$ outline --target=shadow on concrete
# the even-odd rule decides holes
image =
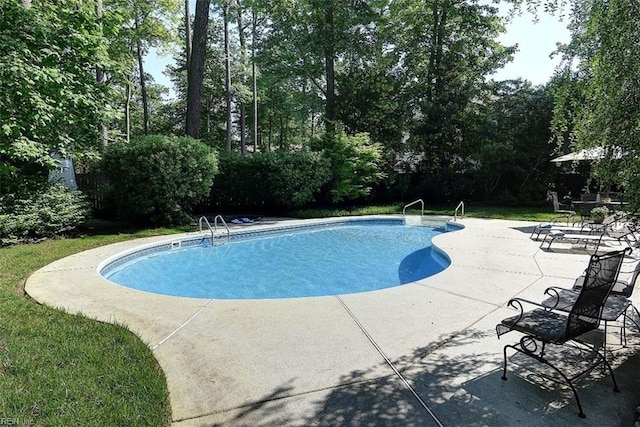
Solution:
[[[519,231],[525,234],[531,235],[531,234],[536,226],[524,226],[520,227],[508,227],[514,230]]]
[[[636,336],[627,348],[617,347],[612,356],[614,371],[622,393],[613,393],[611,378],[598,369],[576,382],[587,418],[578,419],[576,402],[570,389],[550,380],[542,365],[523,355],[510,356],[507,381],[502,381],[502,346],[520,337],[503,338],[496,347],[497,339],[493,331],[469,329],[453,336],[443,336],[426,346],[417,348],[410,354],[390,361],[402,375],[389,375],[371,379],[371,371],[379,371],[379,367],[351,372],[340,379],[340,386],[322,390],[315,390],[296,395],[291,384],[284,384],[256,403],[235,410],[225,416],[225,420],[217,424],[196,424],[192,425],[275,426],[438,426],[430,412],[445,426],[505,426],[522,425],[531,426],[568,425],[595,426],[609,425],[632,426],[640,386],[639,369],[640,337]],[[563,349],[555,357],[568,366],[583,363],[584,354],[567,352]]]
[[[501,380],[502,368],[502,353],[487,349],[483,341],[496,338],[492,332],[469,329],[452,337],[444,337],[436,343],[415,350],[412,354],[392,361],[406,380],[424,403],[444,426],[525,425],[529,426],[568,425],[632,425],[639,383],[638,372],[638,346],[619,349],[615,354],[615,372],[622,393],[613,393],[611,378],[598,370],[576,382],[588,419],[577,418],[577,407],[570,389],[548,379],[542,365],[523,355],[511,357],[507,381]],[[371,380],[366,379],[367,371],[354,371],[340,380],[346,385],[329,390],[313,401],[314,409],[302,424],[318,426],[425,426],[438,425],[400,377],[395,375]],[[583,353],[569,354],[563,349],[557,356],[568,366],[582,363]],[[506,338],[503,344],[510,343]]]

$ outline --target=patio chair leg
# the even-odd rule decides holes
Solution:
[[[536,354],[522,346],[522,340],[519,344],[513,345],[506,345],[503,350],[504,356],[503,374],[501,379],[506,381],[507,353],[507,347],[511,348],[521,353],[531,357],[548,366],[555,370],[565,381],[570,387],[573,393],[579,410],[578,415],[581,418],[586,418],[581,403],[577,390],[569,377],[568,377],[555,366],[552,364],[541,355]],[[613,377],[613,374],[611,368],[605,358],[605,362]],[[617,385],[614,378],[614,390],[617,390]],[[523,348],[518,348],[517,345],[519,345]],[[544,344],[542,347],[542,352],[544,349]]]
[[[603,343],[602,347],[603,351],[603,353],[606,361],[607,347],[607,341],[608,325],[608,321],[605,320],[603,321],[604,325]],[[606,375],[606,371],[604,367],[603,370]]]
[[[504,359],[503,360],[503,373],[501,378],[503,381],[507,381],[506,373],[507,369],[507,347],[509,347],[513,348],[514,347],[510,345],[506,345],[503,350]]]
[[[603,356],[603,360],[606,366],[609,371],[610,376],[611,376],[614,387],[614,392],[619,393],[620,391],[611,366],[604,355]]]
[[[545,359],[536,357],[536,359],[550,367],[556,371],[567,383],[570,387],[574,395],[579,411],[578,416],[581,418],[587,418],[583,411],[580,399],[577,390],[570,379],[562,372],[555,366]]]
[[[638,330],[639,332],[640,330],[640,324],[634,320],[634,319],[629,316],[626,315],[626,311],[625,313],[625,318],[629,318],[630,321],[632,321]],[[638,311],[638,307],[637,309],[634,305],[629,306],[632,307],[635,312],[640,322],[640,311]]]

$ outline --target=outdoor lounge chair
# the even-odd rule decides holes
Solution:
[[[519,314],[502,320],[496,327],[498,337],[512,331],[517,331],[525,334],[517,344],[504,346],[504,359],[502,380],[506,380],[507,360],[507,349],[509,348],[528,356],[548,366],[560,375],[572,389],[579,411],[578,416],[585,417],[577,391],[572,381],[603,364],[607,368],[612,378],[615,392],[619,391],[612,369],[604,354],[595,346],[591,347],[580,339],[581,335],[598,328],[605,302],[616,282],[623,259],[628,249],[600,255],[592,255],[587,268],[583,285],[568,313],[560,313],[540,304],[518,298],[510,300],[508,305],[520,310]],[[547,345],[564,345],[570,342],[594,352],[597,359],[585,369],[577,374],[569,377],[547,359],[545,352]],[[528,303],[539,307],[530,311],[524,311],[523,303]]]
[[[538,240],[541,234],[548,234],[551,230],[560,231],[564,233],[586,233],[588,234],[594,231],[594,229],[591,224],[587,223],[578,223],[574,225],[568,225],[564,227],[553,224],[549,222],[543,222],[538,224],[534,227],[529,239]],[[608,218],[605,218],[606,221]]]
[[[574,227],[559,228],[553,227],[549,229],[541,243],[539,248],[544,249],[544,244],[547,244],[546,249],[550,249],[552,244],[556,241],[560,241],[577,244],[584,244],[585,250],[588,245],[593,245],[596,253],[603,243],[611,243],[624,244],[629,247],[638,247],[640,244],[636,235],[638,231],[635,225],[629,222],[619,223],[619,218],[613,220],[609,223],[586,225],[580,228]]]
[[[545,236],[540,245],[540,249],[544,249],[545,242],[547,245],[546,249],[550,249],[552,244],[557,241],[576,244],[584,244],[585,250],[589,244],[594,246],[594,253],[597,253],[603,241],[607,240],[605,231],[595,232],[591,230],[586,231],[576,230],[577,231],[564,230],[552,228]]]
[[[638,231],[636,225],[630,222],[620,223],[621,224],[615,223],[610,225],[605,228],[605,232],[610,239],[616,239],[620,244],[623,240],[629,247],[635,248],[640,246],[640,242],[637,237]]]
[[[532,231],[530,238],[534,240],[538,240],[541,234],[546,233],[545,234],[552,230],[557,230],[567,234],[577,233],[597,234],[602,231],[617,228],[617,224],[626,224],[625,215],[618,212],[607,216],[599,223],[596,223],[589,220],[581,221],[572,225],[562,226],[556,225],[550,222],[543,222],[536,225]]]

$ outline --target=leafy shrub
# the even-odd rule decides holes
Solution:
[[[352,200],[369,195],[374,184],[380,181],[384,176],[382,172],[382,146],[378,143],[372,142],[367,133],[361,133],[351,136],[341,132],[333,137],[326,136],[311,143],[314,149],[322,152],[325,157],[329,159],[331,167],[332,176],[330,188],[332,202],[339,202],[345,200]]]
[[[59,236],[73,230],[86,219],[90,208],[83,195],[78,191],[71,190],[59,183],[47,183],[38,191],[33,191],[27,196],[18,196],[11,194],[6,194],[0,197],[0,246],[4,245],[50,237]]]
[[[244,157],[234,153],[225,154],[221,159],[220,172],[212,189],[212,200],[219,205],[230,206],[261,206],[269,208],[290,208],[302,206],[314,200],[314,195],[330,178],[329,164],[320,154],[306,151],[294,152],[273,152],[259,153]]]
[[[217,156],[211,148],[200,141],[187,137],[152,135],[134,139],[129,143],[116,143],[108,146],[104,153],[102,167],[109,181],[121,215],[127,219],[159,225],[181,224],[190,220],[188,213],[190,209],[208,195],[217,171]]]

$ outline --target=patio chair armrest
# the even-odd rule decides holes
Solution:
[[[496,325],[496,331],[498,338],[502,335],[507,333],[511,331],[516,327],[523,317],[525,313],[523,303],[530,304],[548,311],[548,308],[538,303],[521,298],[512,298],[507,305],[516,309],[519,310],[519,315],[510,317],[507,319],[503,319],[503,321]]]
[[[544,294],[554,298],[554,303],[550,305],[544,305],[545,308],[549,310],[555,310],[560,302],[560,295],[559,290],[567,290],[564,288],[554,286],[545,289]]]
[[[523,303],[527,303],[528,304],[533,305],[538,308],[543,308],[541,309],[549,310],[549,307],[541,304],[541,303],[528,300],[523,298],[515,297],[517,298],[512,298],[507,304],[507,306],[520,310],[521,314],[524,312],[524,308]]]

